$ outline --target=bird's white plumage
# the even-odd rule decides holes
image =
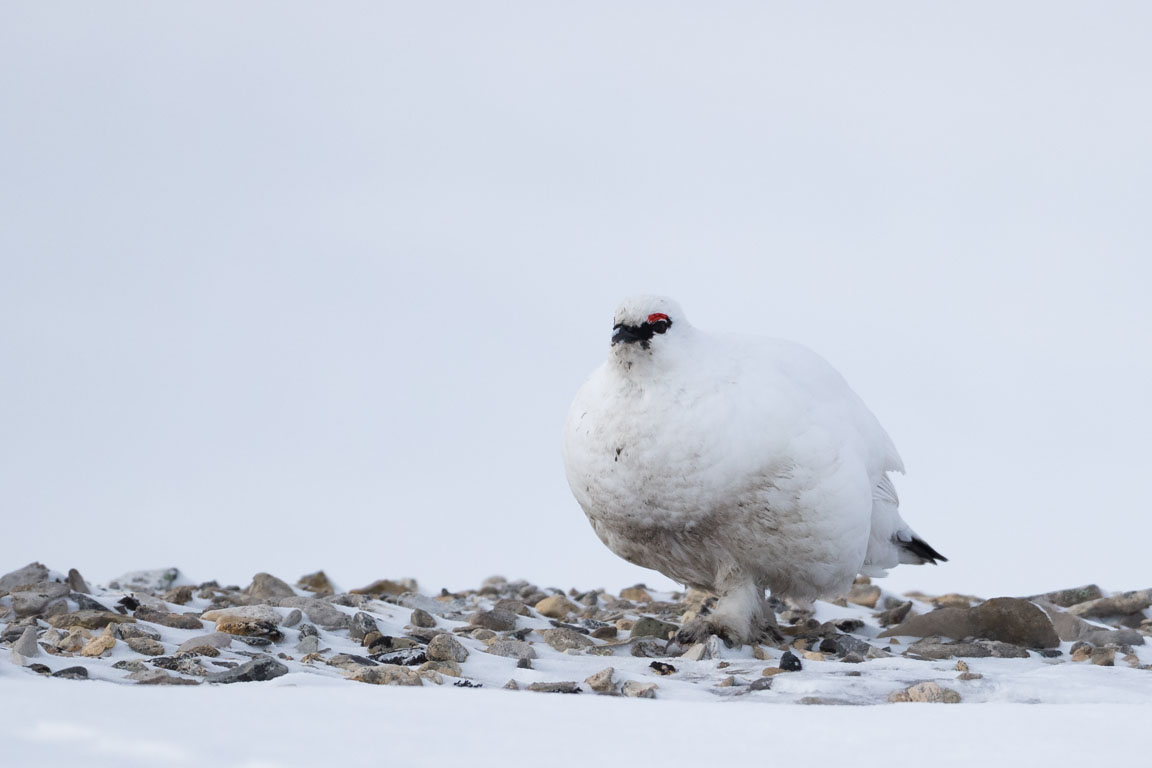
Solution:
[[[643,342],[613,342],[609,360],[594,372],[575,397],[564,429],[563,454],[570,487],[603,543],[624,559],[659,571],[680,582],[722,596],[713,621],[738,641],[756,636],[756,623],[771,619],[764,615],[763,590],[801,600],[845,592],[860,571],[878,574],[900,562],[923,562],[898,545],[915,537],[899,515],[897,498],[888,473],[904,469],[893,443],[870,411],[826,361],[803,346],[775,339],[706,334],[692,327],[675,301],[643,295],[625,300],[617,310],[614,325],[641,328],[655,312],[669,316],[672,326]]]

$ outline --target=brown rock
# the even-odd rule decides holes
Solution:
[[[87,657],[98,657],[112,649],[116,645],[116,640],[112,633],[111,625],[106,625],[105,631],[90,641],[81,649],[80,654]]]
[[[378,596],[386,594],[398,596],[406,592],[416,591],[417,587],[416,582],[411,579],[403,579],[396,581],[384,579],[379,579],[364,587],[356,589],[350,590],[350,594],[356,594]]]
[[[252,583],[243,591],[251,597],[262,600],[296,596],[295,591],[284,581],[270,574],[261,572],[254,575]]]
[[[327,576],[323,570],[299,577],[296,586],[319,595],[330,595],[335,593],[335,587]]]
[[[913,605],[912,601],[906,601],[875,615],[881,627],[888,627],[903,622],[910,612]]]
[[[535,610],[545,617],[560,619],[566,618],[569,615],[578,611],[576,607],[562,595],[552,595],[536,603]]]
[[[1152,590],[1139,590],[1118,595],[1091,600],[1073,605],[1068,609],[1070,613],[1084,618],[1122,616],[1136,614],[1152,606]]]
[[[907,698],[895,700],[923,703],[960,703],[962,699],[959,693],[951,689],[945,688],[934,682],[928,681],[912,685],[903,691]],[[889,701],[893,701],[891,695]]]
[[[177,614],[141,606],[135,612],[136,619],[147,622],[180,629],[188,629],[203,630],[204,626],[198,614],[191,613]]]
[[[463,662],[470,656],[468,651],[452,634],[444,633],[435,637],[427,646],[426,653],[427,659],[433,661],[446,661]]]
[[[854,584],[846,598],[848,602],[870,608],[874,608],[882,593],[880,588],[876,586],[868,584]]]
[[[64,614],[51,617],[47,622],[54,627],[61,628],[82,627],[88,629],[101,629],[112,623],[133,623],[137,619],[133,617],[107,611],[83,610]]]
[[[1095,600],[1104,597],[1100,587],[1094,584],[1080,587],[1055,591],[1028,598],[1034,601],[1043,601],[1060,607],[1067,608],[1077,604]]]
[[[1034,648],[1049,648],[1059,646],[1060,640],[1047,615],[1041,608],[1028,601],[1018,598],[993,598],[973,608],[943,608],[921,615],[911,617],[899,625],[880,632],[879,637],[911,635],[919,637],[944,636],[953,638],[978,637]]]
[[[624,589],[620,593],[620,597],[625,600],[629,600],[633,602],[642,603],[648,603],[652,601],[652,597],[643,585],[637,585]]]
[[[422,686],[423,683],[419,673],[405,666],[384,664],[372,667],[358,667],[349,675],[348,679],[361,682],[380,685]]]
[[[599,627],[591,632],[591,637],[596,639],[605,640],[611,640],[616,639],[618,635],[617,627],[609,625],[610,626]]]
[[[556,628],[552,629],[538,630],[539,634],[543,637],[546,643],[556,650],[562,652],[571,649],[582,649],[595,645],[588,637],[574,630],[566,628]]]
[[[591,690],[599,694],[606,694],[613,695],[617,693],[617,686],[613,678],[614,674],[614,668],[608,667],[586,678],[585,682]]]
[[[73,568],[68,571],[67,582],[71,591],[84,594],[90,594],[92,591],[77,569]]]

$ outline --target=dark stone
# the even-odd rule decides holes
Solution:
[[[946,659],[959,657],[968,658],[1028,658],[1029,654],[1027,650],[1011,644],[997,641],[981,640],[966,642],[943,643],[933,638],[927,638],[909,646],[903,655],[926,659]]]
[[[772,677],[764,678],[763,677],[755,680],[749,685],[749,691],[756,691],[769,690],[772,685]]]
[[[69,570],[67,577],[67,582],[71,590],[78,593],[88,594],[92,591],[77,569],[73,568]]]
[[[868,643],[846,634],[841,634],[823,639],[819,646],[819,651],[836,654],[842,656],[852,653],[862,656],[867,655],[871,647]]]
[[[412,611],[410,619],[412,625],[416,627],[425,628],[432,628],[436,626],[436,619],[429,613],[421,608],[417,608]]]
[[[875,615],[881,627],[888,627],[903,622],[908,615],[913,605],[912,601],[906,601]]]
[[[251,647],[264,648],[269,646],[274,642],[270,637],[251,636],[238,636],[234,639]]]
[[[517,662],[517,668],[526,669],[533,669],[532,664],[530,659],[526,657],[520,657]]]
[[[665,662],[654,661],[648,666],[658,674],[664,676],[673,674],[677,671],[674,666]]]
[[[38,674],[51,674],[51,671],[49,667],[43,664],[39,663],[32,663],[34,664],[29,664],[26,668]]]
[[[109,608],[86,594],[78,592],[72,592],[68,597],[77,604],[79,610],[86,610],[106,612],[112,612]]]
[[[428,659],[425,651],[418,648],[411,648],[409,649],[395,650],[371,655],[370,658],[375,661],[384,664],[392,664],[408,666],[418,665],[425,663]]]
[[[590,629],[585,627],[566,623],[552,618],[549,622],[554,628],[571,630],[578,633],[586,635],[590,634]],[[600,626],[605,626],[605,622],[590,622]],[[580,622],[583,624],[586,622]]]
[[[81,666],[75,666],[62,669],[50,675],[56,678],[79,680],[85,680],[89,678],[88,672],[86,668]]]
[[[862,620],[853,618],[848,619],[844,619],[833,622],[833,623],[837,630],[844,633],[850,633],[857,632],[864,628],[865,624]]]
[[[309,636],[318,636],[319,632],[316,627],[308,623],[300,624],[299,631],[298,629],[301,638]]]
[[[379,633],[379,629],[377,624],[373,617],[363,612],[357,612],[353,617],[349,629],[349,636],[355,640],[363,640],[370,633],[374,632]]]
[[[802,665],[798,657],[790,651],[786,651],[782,656],[779,663],[780,668],[790,672],[802,670]]]
[[[79,626],[88,629],[102,629],[110,623],[127,623],[136,622],[135,618],[111,612],[83,610],[77,612],[53,616],[47,620],[50,625],[57,628],[66,629]]]
[[[130,595],[127,595],[120,599],[116,604],[129,611],[136,611],[140,606],[140,602]]]
[[[289,671],[287,666],[268,656],[264,656],[252,660],[234,668],[211,674],[207,678],[207,682],[222,683],[250,682],[270,680],[283,675]]]

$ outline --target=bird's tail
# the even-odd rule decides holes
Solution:
[[[929,563],[935,565],[938,561],[947,562],[948,558],[941,554],[925,541],[914,534],[907,542],[898,537],[896,543],[900,549],[899,554],[900,562],[904,564],[924,564]]]

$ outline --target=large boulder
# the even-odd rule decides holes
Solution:
[[[904,636],[926,637],[933,636],[946,636],[957,640],[970,637],[994,640],[1028,648],[1051,648],[1060,645],[1060,638],[1050,619],[1043,609],[1026,599],[1002,597],[991,599],[972,608],[954,607],[940,609],[921,615],[911,617],[903,622],[880,633],[879,637]]]

